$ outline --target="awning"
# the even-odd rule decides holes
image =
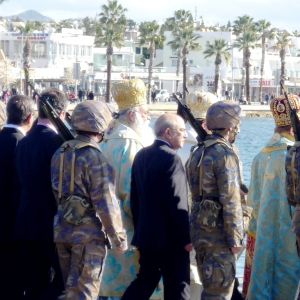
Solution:
[[[222,82],[226,84],[231,84],[231,81],[227,80],[228,79],[223,79]]]

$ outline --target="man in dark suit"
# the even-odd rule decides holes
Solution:
[[[121,300],[148,300],[155,289],[162,275],[164,286],[164,299],[171,300],[190,300],[190,269],[189,253],[192,249],[189,227],[189,220],[187,186],[186,175],[180,158],[175,151],[183,147],[184,141],[187,137],[184,121],[181,117],[171,114],[166,114],[159,117],[156,122],[154,128],[157,139],[152,145],[141,150],[137,154],[133,163],[130,201],[135,231],[132,244],[137,247],[140,253],[140,269],[136,279],[130,285]]]
[[[57,210],[55,199],[52,191],[50,173],[50,167],[51,159],[56,150],[60,147],[63,142],[57,133],[53,125],[46,116],[38,103],[38,123],[19,144],[16,150],[15,159],[15,164],[17,183],[16,189],[20,193],[15,197],[18,203],[18,207],[14,235],[16,239],[22,241],[23,258],[26,270],[25,285],[25,299],[32,300],[39,299],[43,300],[47,299],[55,300],[62,293],[64,286],[55,245],[53,241],[53,220]],[[51,88],[44,91],[42,95],[49,97],[49,101],[59,115],[61,119],[64,119],[67,107],[67,99],[61,91]]]
[[[21,282],[16,285],[16,274],[22,273],[22,267],[21,252],[18,245],[13,240],[13,231],[15,219],[15,209],[13,200],[14,190],[14,152],[19,142],[26,134],[31,127],[33,122],[34,104],[32,100],[26,96],[18,95],[13,97],[8,101],[7,108],[7,123],[0,132],[0,197],[1,201],[0,218],[1,237],[0,244],[0,263],[1,267],[0,278],[2,289],[0,296],[1,299],[21,299],[24,295],[24,290]]]

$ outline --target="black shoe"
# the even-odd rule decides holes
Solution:
[[[239,285],[239,283],[238,278],[235,278],[235,281],[234,288],[231,300],[244,300],[244,299],[238,289]]]

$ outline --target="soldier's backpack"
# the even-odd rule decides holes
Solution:
[[[89,202],[86,198],[81,195],[74,195],[74,181],[75,173],[74,175],[75,168],[76,150],[86,147],[92,147],[100,151],[94,144],[81,141],[75,139],[73,140],[67,141],[61,146],[60,151],[60,164],[59,187],[58,196],[59,200],[59,204],[63,206],[62,209],[62,219],[65,221],[74,225],[78,225],[81,223],[86,211],[90,206]],[[70,191],[70,196],[67,198],[62,197],[62,189],[64,166],[64,159],[65,151],[69,146],[72,150],[71,174]]]

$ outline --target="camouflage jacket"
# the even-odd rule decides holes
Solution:
[[[76,155],[74,177],[74,195],[84,196],[87,201],[90,205],[86,211],[81,224],[77,225],[70,224],[62,219],[62,213],[65,202],[64,200],[70,196],[70,186],[72,154],[71,147],[66,147],[65,152],[62,191],[62,199],[60,203],[58,196],[59,184],[60,156],[60,149],[57,150],[52,158],[51,165],[51,172],[52,188],[58,204],[58,211],[54,219],[54,241],[57,243],[84,243],[94,239],[101,240],[105,238],[104,230],[110,239],[114,242],[115,246],[122,249],[126,247],[126,235],[122,225],[121,215],[119,205],[115,197],[115,176],[113,168],[110,166],[107,160],[101,152],[97,143],[92,139],[86,136],[78,135],[76,139],[95,145],[100,150],[90,147],[85,147],[75,151]]]
[[[238,158],[233,150],[231,145],[226,139],[219,135],[214,134],[207,137],[205,141],[216,141],[218,142],[205,149],[202,164],[202,199],[213,199],[221,205],[221,211],[218,218],[216,227],[201,226],[197,221],[198,215],[201,214],[201,199],[199,199],[200,191],[200,172],[199,163],[203,147],[202,143],[192,154],[190,160],[186,165],[186,169],[192,195],[193,204],[191,211],[191,235],[193,244],[195,249],[203,247],[240,247],[245,234],[244,229],[240,190],[241,177]]]
[[[296,208],[295,213],[293,217],[292,230],[295,234],[300,234],[300,142],[296,142],[289,150],[286,159],[285,167],[286,169],[286,192],[288,203],[292,206]],[[292,169],[292,162],[293,161],[294,166]],[[293,179],[294,176],[294,181]]]

